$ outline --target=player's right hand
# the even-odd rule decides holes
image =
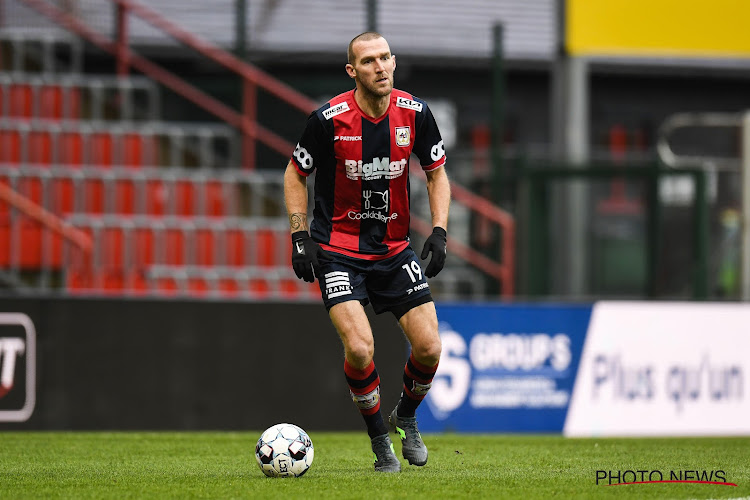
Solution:
[[[313,241],[308,232],[303,230],[295,232],[291,234],[292,242],[292,265],[297,277],[311,283],[315,281],[316,274],[319,278],[319,273],[318,269],[320,261],[328,261],[332,259],[317,243]]]

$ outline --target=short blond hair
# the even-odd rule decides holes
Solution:
[[[351,40],[348,46],[347,57],[349,64],[354,64],[355,56],[353,50],[353,46],[356,41],[366,41],[373,40],[379,38],[384,38],[380,33],[373,31],[367,31],[358,35]]]

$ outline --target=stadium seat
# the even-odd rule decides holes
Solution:
[[[0,130],[0,162],[4,163],[17,164],[21,162],[21,133],[16,130]]]
[[[137,196],[135,183],[129,179],[116,179],[114,182],[114,197],[115,195],[114,208],[116,214],[131,215],[136,214],[136,200]]]
[[[38,111],[37,118],[52,120],[59,120],[63,118],[63,88],[58,85],[43,85],[40,89],[38,95]]]
[[[33,103],[32,94],[32,87],[27,84],[11,84],[9,91],[9,104],[8,117],[15,118],[30,119],[32,116],[32,107]]]
[[[246,236],[242,230],[229,229],[225,231],[226,253],[226,265],[236,267],[251,264],[246,262],[244,241]]]
[[[175,215],[186,216],[197,215],[195,208],[195,191],[193,183],[190,181],[177,181],[174,185],[174,195],[175,197],[174,204]]]
[[[185,251],[186,247],[185,236],[181,230],[177,229],[166,229],[162,236],[166,241],[166,264],[175,265],[186,265],[186,260]]]
[[[214,249],[215,240],[213,232],[213,229],[199,229],[194,232],[195,249],[194,247],[194,260],[193,264],[200,266],[211,266],[216,264]]]
[[[114,162],[114,156],[113,151],[115,147],[115,142],[111,133],[107,132],[93,132],[89,138],[87,163],[92,165],[105,166],[112,166]]]
[[[232,279],[223,278],[218,281],[218,290],[220,294],[224,297],[235,297],[239,295],[240,289],[236,280]]]
[[[57,155],[58,157],[58,163],[73,166],[82,165],[84,160],[84,143],[82,135],[77,132],[63,132],[58,135]]]
[[[27,146],[26,157],[31,164],[40,164],[49,165],[53,163],[53,145],[52,132],[45,130],[32,130],[27,135]]]

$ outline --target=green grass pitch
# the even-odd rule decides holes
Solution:
[[[661,498],[680,499],[737,498],[750,496],[750,438],[597,439],[568,439],[558,436],[424,434],[430,453],[429,464],[421,469],[404,463],[401,474],[375,474],[366,433],[309,432],[315,447],[315,462],[303,478],[273,479],[264,477],[256,465],[253,451],[259,432],[0,432],[0,498],[157,498],[327,498],[406,498],[410,499],[479,498]],[[668,480],[670,471],[724,471],[725,481],[736,486],[687,483],[636,484],[605,486],[596,484],[596,471],[660,471]],[[394,444],[400,457],[400,444]]]

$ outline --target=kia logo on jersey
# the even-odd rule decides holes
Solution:
[[[33,323],[29,317],[22,313],[0,313],[0,422],[22,422],[28,420],[33,412],[35,401],[36,345],[36,335]]]

